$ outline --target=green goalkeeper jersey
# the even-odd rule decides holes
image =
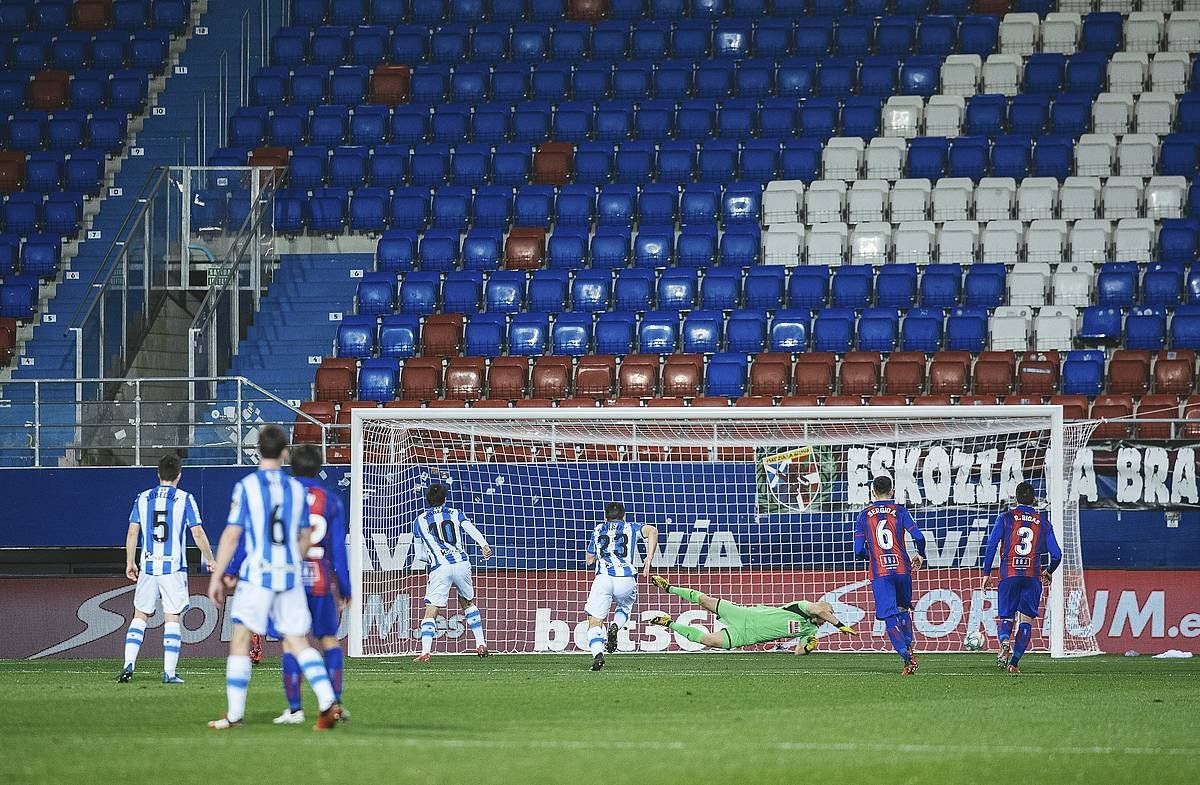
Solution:
[[[761,606],[740,606],[721,599],[717,608],[718,618],[727,626],[726,633],[731,649],[780,639],[816,637],[822,620],[811,618],[808,612],[808,603],[800,600],[781,607]]]

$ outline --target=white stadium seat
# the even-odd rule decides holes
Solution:
[[[1007,265],[1013,265],[1020,261],[1024,246],[1024,224],[1018,220],[993,220],[985,223],[982,234],[982,248],[980,260],[986,263],[1003,263]]]
[[[1124,28],[1125,51],[1129,52],[1144,53],[1158,52],[1161,48],[1162,38],[1165,19],[1163,13],[1152,11],[1138,11],[1129,14],[1125,21]]]
[[[1118,146],[1119,174],[1123,176],[1150,176],[1155,173],[1157,161],[1159,142],[1159,137],[1154,134],[1138,134],[1126,134],[1120,141]]]
[[[763,234],[763,256],[765,263],[770,264],[793,266],[800,264],[802,258],[804,238],[804,224],[780,224],[778,228],[772,227]]]
[[[1097,177],[1086,177],[1074,176],[1066,178],[1059,192],[1060,210],[1060,217],[1066,220],[1096,218],[1099,210],[1101,198],[1101,180]]]
[[[912,221],[926,221],[929,217],[932,185],[928,179],[901,179],[894,184],[891,192],[890,207],[890,217],[893,222]]]
[[[1137,133],[1147,133],[1163,135],[1171,132],[1178,97],[1172,93],[1152,91],[1142,93],[1137,99],[1135,112]]]
[[[1048,13],[1041,23],[1042,52],[1053,53],[1074,54],[1077,48],[1077,44],[1082,23],[1080,14],[1060,11]]]
[[[1109,261],[1110,247],[1112,231],[1112,222],[1102,219],[1085,219],[1076,221],[1073,225],[1070,232],[1071,262],[1087,262],[1098,264]]]
[[[1183,176],[1159,176],[1151,178],[1145,190],[1145,217],[1153,219],[1178,218],[1182,217],[1184,206],[1187,200],[1188,182]]]
[[[1086,263],[1060,263],[1055,270],[1051,285],[1054,292],[1054,304],[1059,305],[1066,305],[1083,307],[1091,304],[1092,286],[1095,276],[1094,266]]]
[[[1033,316],[1032,309],[1027,306],[1003,306],[995,309],[990,320],[990,349],[1000,351],[1025,351],[1028,347],[1028,338]]]
[[[999,29],[1000,52],[1026,56],[1036,51],[1040,38],[1041,20],[1037,13],[1023,13],[1016,12],[1006,14],[1001,21]]]
[[[1123,219],[1118,222],[1114,234],[1114,259],[1121,261],[1134,261],[1147,262],[1151,261],[1157,233],[1157,229],[1154,220],[1148,219]]]
[[[937,95],[930,97],[925,107],[924,117],[925,131],[925,136],[940,136],[948,138],[954,138],[960,135],[965,109],[965,101],[962,95]]]
[[[1128,177],[1119,176],[1109,178],[1105,181],[1102,191],[1102,217],[1111,220],[1118,220],[1124,218],[1136,218],[1142,216],[1143,182],[1142,177]]]
[[[1008,302],[1012,305],[1040,306],[1046,304],[1051,274],[1051,269],[1049,264],[1024,263],[1016,265],[1007,277],[1008,291]]]
[[[819,180],[814,182],[809,186],[805,199],[805,221],[810,224],[825,222],[842,221],[845,213],[845,204],[847,187],[845,182],[841,180]]]
[[[977,258],[980,229],[977,221],[970,220],[953,220],[943,224],[938,237],[938,262],[943,263],[973,264]]]
[[[1015,204],[1017,187],[1015,179],[998,177],[984,177],[980,181],[974,190],[975,218],[981,221],[1004,220],[1012,217]]]
[[[1054,304],[1040,309],[1034,321],[1035,346],[1038,351],[1066,351],[1072,349],[1076,327],[1077,313],[1074,306]]]
[[[1149,56],[1144,52],[1118,52],[1113,55],[1109,62],[1107,74],[1109,90],[1119,93],[1127,93],[1135,96],[1146,90],[1146,81],[1149,69]]]
[[[920,135],[923,121],[924,109],[924,100],[918,96],[893,96],[888,98],[883,109],[881,126],[885,137],[913,138]]]
[[[851,257],[851,264],[865,264],[880,265],[888,263],[891,258],[892,225],[888,222],[880,221],[873,221],[859,224],[854,227],[850,235]]]
[[[1135,102],[1134,96],[1127,93],[1106,92],[1099,95],[1093,105],[1092,115],[1093,123],[1093,130],[1098,133],[1109,133],[1121,135],[1129,132],[1131,121],[1133,117]]]
[[[1106,177],[1112,175],[1116,152],[1116,137],[1112,134],[1092,133],[1082,135],[1076,144],[1075,153],[1075,174],[1082,176],[1091,176]]]
[[[942,65],[941,72],[941,92],[946,95],[953,96],[970,96],[978,93],[980,74],[982,67],[982,58],[976,54],[952,54],[947,56]]]
[[[898,180],[902,175],[907,152],[907,140],[900,138],[875,137],[871,140],[867,147],[865,159],[865,174],[868,179]]]
[[[854,224],[869,221],[882,221],[887,216],[890,189],[887,181],[878,179],[862,179],[852,183],[847,198],[848,202],[847,217],[848,223]]]
[[[936,232],[936,225],[931,221],[906,221],[899,224],[893,236],[895,260],[897,263],[914,264],[927,264],[932,261]]]
[[[1019,55],[991,54],[984,63],[982,71],[983,87],[984,93],[1012,96],[1018,94],[1021,83],[1023,70],[1023,60]]]
[[[771,188],[775,183],[770,183],[763,194],[763,223],[769,226],[774,224],[795,222],[801,219],[801,206],[803,202],[803,183],[799,189],[789,188]]]
[[[1152,58],[1150,68],[1150,89],[1156,92],[1163,92],[1175,94],[1181,93],[1186,91],[1191,69],[1190,57],[1185,53],[1171,52],[1157,52]]]
[[[807,235],[807,264],[842,265],[846,256],[846,248],[848,236],[848,230],[845,223],[837,222],[828,222],[811,225]]]
[[[1166,23],[1166,50],[1174,52],[1196,53],[1200,50],[1200,12],[1192,11],[1178,11],[1171,14]]]
[[[830,179],[854,180],[859,177],[863,159],[864,143],[860,137],[834,137],[826,143],[822,156],[823,178]]]
[[[1045,177],[1023,178],[1018,188],[1018,218],[1023,221],[1030,221],[1041,218],[1054,218],[1057,212],[1059,185],[1055,178]]]
[[[1137,3],[1133,0],[1099,0],[1099,5],[1098,10],[1104,12],[1117,12],[1127,14],[1133,11]]]
[[[1055,264],[1063,261],[1066,248],[1068,229],[1066,222],[1060,219],[1039,219],[1031,222],[1026,234],[1026,257],[1028,261]]]
[[[936,223],[954,220],[966,220],[971,214],[974,189],[974,182],[968,178],[940,178],[934,185],[932,191],[933,219]]]

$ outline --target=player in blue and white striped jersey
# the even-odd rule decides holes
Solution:
[[[422,651],[415,661],[429,663],[436,630],[436,617],[448,601],[450,586],[455,587],[466,624],[475,637],[477,655],[483,657],[488,655],[480,611],[476,605],[471,572],[471,563],[465,550],[464,532],[480,547],[484,559],[491,558],[492,548],[470,520],[459,510],[446,505],[447,486],[435,480],[427,487],[425,496],[428,508],[417,516],[413,524],[413,540],[416,561],[428,563],[429,571],[425,601],[425,615],[420,628]]]
[[[320,713],[316,726],[317,731],[334,727],[341,714],[321,655],[307,641],[312,621],[301,577],[301,554],[308,553],[310,542],[310,513],[305,486],[283,472],[282,465],[287,459],[288,438],[278,425],[264,425],[258,433],[259,469],[238,482],[233,491],[229,516],[219,544],[215,569],[208,588],[208,596],[217,607],[223,607],[224,589],[237,587],[228,610],[233,624],[227,668],[227,715],[208,724],[210,728],[223,730],[239,726],[243,719],[251,667],[249,654],[251,634],[265,635],[269,623],[283,638],[283,649],[295,656],[318,701]],[[240,547],[246,553],[237,577],[223,574]]]
[[[188,606],[189,596],[184,531],[188,529],[201,552],[204,563],[211,569],[214,562],[210,544],[201,525],[200,514],[194,497],[178,488],[182,461],[172,453],[161,458],[158,465],[159,485],[138,494],[130,514],[126,540],[126,576],[136,583],[134,598],[134,618],[129,627],[125,641],[124,666],[117,682],[131,682],[148,621],[161,598],[164,614],[164,658],[163,683],[183,683],[176,673],[181,646],[181,616]],[[140,560],[134,560],[139,539],[142,544]]]
[[[605,521],[595,526],[586,550],[586,564],[590,567],[595,565],[596,573],[585,608],[589,624],[588,639],[589,651],[594,655],[591,670],[598,671],[604,666],[604,652],[616,652],[618,631],[627,623],[637,598],[637,569],[634,564],[639,540],[645,538],[646,554],[642,576],[649,576],[652,561],[657,551],[658,529],[648,524],[637,526],[627,520],[622,502],[612,501],[605,506]],[[615,599],[617,608],[605,634],[604,623]]]

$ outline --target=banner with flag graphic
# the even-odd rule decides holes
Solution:
[[[762,449],[756,450],[757,504],[759,513],[770,514],[820,511],[826,507],[836,480],[836,463],[831,446],[803,446],[787,450]]]

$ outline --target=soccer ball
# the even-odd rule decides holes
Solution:
[[[985,647],[986,641],[985,635],[980,631],[974,631],[967,634],[964,640],[964,646],[967,651],[980,651]]]

